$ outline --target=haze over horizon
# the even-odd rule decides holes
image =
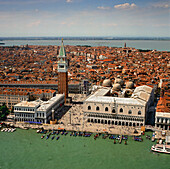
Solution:
[[[0,37],[62,37],[60,36],[75,37],[89,36],[96,37],[134,37],[170,37],[170,2],[167,0],[149,0],[151,1],[143,0],[144,1],[136,0],[132,1],[132,0],[125,1],[125,0],[64,0],[16,0],[0,0]]]

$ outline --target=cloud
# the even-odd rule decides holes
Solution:
[[[37,9],[35,9],[35,12],[39,12],[39,10]]]
[[[114,8],[119,9],[132,9],[136,7],[137,7],[134,3],[130,4],[129,3],[125,3],[123,4],[115,5]]]
[[[164,24],[163,22],[163,24],[159,23],[161,24],[157,23],[159,24],[155,24],[152,26],[159,27],[170,27],[170,24],[168,23]]]
[[[97,8],[102,10],[106,10],[110,9],[110,7],[98,6]]]
[[[71,0],[66,0],[67,4],[68,3],[74,2]]]
[[[166,3],[162,3],[160,4],[153,4],[153,7],[158,8],[170,8],[170,4]]]
[[[102,26],[113,27],[118,26],[118,24],[114,23],[105,23],[103,24],[102,25]]]
[[[71,26],[75,25],[75,22],[65,21],[67,22],[64,21],[59,24],[67,26]]]
[[[28,26],[29,27],[40,26],[38,25],[42,22],[39,20],[37,20],[37,21],[29,23]]]

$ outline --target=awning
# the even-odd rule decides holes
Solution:
[[[26,123],[35,124],[41,124],[41,122],[37,122],[29,121],[25,121]]]

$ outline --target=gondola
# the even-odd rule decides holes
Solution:
[[[59,136],[55,139],[57,140],[61,137]]]

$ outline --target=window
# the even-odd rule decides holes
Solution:
[[[59,65],[59,68],[64,68],[64,65]]]
[[[141,115],[141,111],[138,111],[138,115]]]
[[[96,110],[97,111],[99,111],[99,107],[97,105]]]
[[[88,110],[91,110],[91,106],[88,106]]]
[[[105,111],[108,111],[108,107],[107,108],[106,106]]]
[[[132,114],[132,111],[130,110],[129,109],[128,114]]]
[[[113,108],[112,113],[115,113],[115,109],[114,110]]]
[[[121,114],[123,111],[122,107],[120,110]]]

